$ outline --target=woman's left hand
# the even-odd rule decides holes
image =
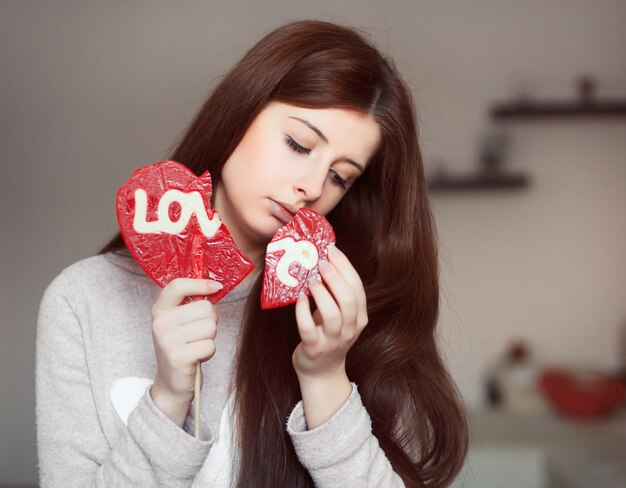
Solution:
[[[296,318],[301,341],[293,353],[292,361],[298,377],[311,379],[331,377],[335,375],[345,375],[345,359],[348,351],[368,323],[366,297],[363,285],[358,274],[346,256],[331,244],[328,254],[328,261],[321,261],[319,266],[323,283],[318,280],[310,282],[310,291],[317,307],[315,313],[311,314],[308,297],[303,294],[296,304]]]

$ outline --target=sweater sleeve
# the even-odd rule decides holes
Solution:
[[[371,430],[371,420],[363,404],[356,386],[353,382],[351,395],[341,408],[328,421],[314,429],[307,430],[302,400],[295,406],[287,421],[287,428],[300,461],[309,472],[317,488],[330,488],[350,486],[386,488],[405,488],[401,478],[394,470]]]
[[[148,387],[135,409],[128,418],[128,424],[112,446],[105,437],[95,403],[86,359],[81,326],[66,295],[70,296],[70,284],[61,273],[50,285],[44,294],[39,311],[36,344],[36,412],[40,483],[42,487],[150,487],[154,486],[189,487],[213,444],[212,434],[205,435],[204,439],[196,440],[173,422],[153,404]]]

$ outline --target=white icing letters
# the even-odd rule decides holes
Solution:
[[[318,259],[318,252],[316,247],[311,241],[305,240],[296,241],[291,237],[287,237],[274,242],[270,242],[267,247],[267,253],[275,252],[281,250],[285,250],[284,254],[280,256],[276,269],[276,276],[283,284],[290,287],[294,287],[298,285],[298,280],[289,273],[289,269],[292,263],[297,262],[307,270],[311,270],[317,265]]]
[[[147,195],[144,189],[135,189],[135,213],[133,223],[135,231],[139,233],[153,233],[162,232],[170,234],[178,234],[187,226],[192,214],[195,214],[203,234],[208,238],[213,237],[219,228],[221,223],[215,211],[213,219],[209,219],[200,193],[196,191],[185,193],[175,189],[171,189],[164,193],[159,202],[157,213],[157,220],[148,222],[146,218],[147,210]],[[171,221],[169,214],[169,206],[175,202],[181,205],[180,218],[176,221]]]

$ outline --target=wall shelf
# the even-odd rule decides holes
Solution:
[[[490,111],[491,118],[497,121],[512,120],[529,120],[598,117],[626,117],[626,99],[616,99],[596,100],[592,97],[588,87],[582,87],[580,100],[560,102],[521,100],[495,104]],[[530,182],[527,175],[519,173],[510,173],[501,169],[501,160],[496,167],[493,161],[487,161],[495,156],[488,154],[482,154],[482,168],[473,173],[456,175],[448,173],[444,170],[440,170],[427,180],[427,185],[430,193],[468,191],[515,190],[526,188]],[[494,154],[499,161],[502,154]],[[500,153],[502,148],[495,147]],[[491,151],[495,148],[485,148]]]
[[[508,103],[496,104],[491,110],[491,117],[496,120],[513,119],[529,119],[552,118],[581,117],[597,116],[622,117],[626,117],[626,100],[603,100],[605,101],[551,102],[541,102],[521,101]]]
[[[529,179],[525,174],[502,172],[483,172],[485,171],[462,175],[455,175],[442,173],[436,175],[429,179],[427,183],[429,191],[434,192],[444,192],[470,190],[508,190],[521,189],[527,187],[529,183]]]

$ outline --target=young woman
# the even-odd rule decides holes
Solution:
[[[420,487],[449,485],[461,467],[467,447],[467,427],[460,400],[438,354],[434,333],[438,315],[438,268],[434,225],[427,198],[411,95],[394,66],[354,29],[319,21],[293,22],[272,32],[255,45],[215,88],[168,159],[178,160],[199,175],[208,169],[214,181],[213,205],[241,250],[255,263],[255,271],[215,306],[205,299],[189,303],[185,297],[215,293],[220,284],[204,279],[176,279],[160,290],[135,264],[118,234],[97,256],[80,261],[63,271],[47,289],[41,304],[37,341],[37,393],[38,445],[42,486]],[[311,282],[311,298],[301,297],[296,305],[266,311],[259,308],[265,247],[277,230],[302,206],[324,213],[336,232],[337,244],[320,266],[323,282]],[[202,362],[200,438],[194,438],[193,409],[195,362]]]

